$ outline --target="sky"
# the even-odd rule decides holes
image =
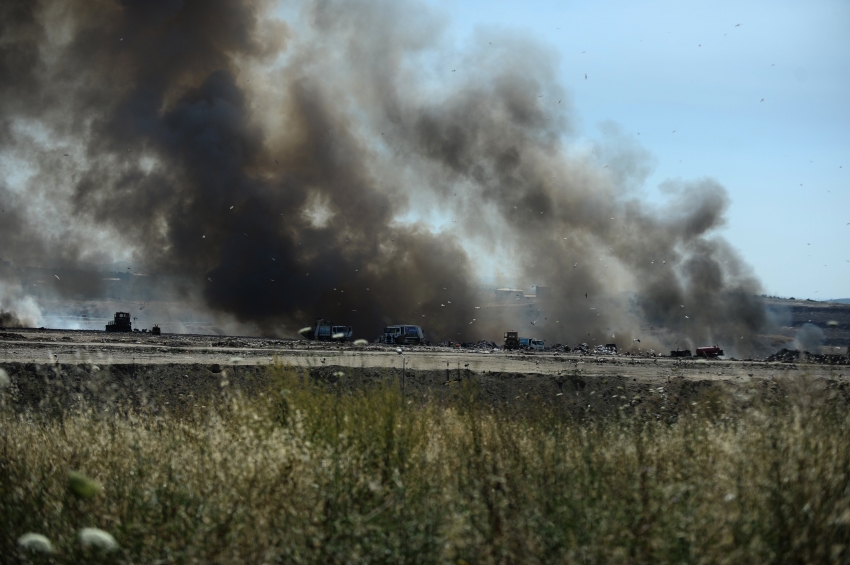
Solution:
[[[761,280],[766,294],[819,300],[850,297],[850,32],[850,1],[779,2],[622,2],[430,0],[429,4],[448,20],[450,39],[461,47],[478,32],[527,33],[558,53],[562,81],[572,101],[576,132],[570,144],[592,146],[614,130],[635,138],[651,155],[652,171],[639,191],[640,197],[662,207],[666,197],[661,185],[668,180],[713,178],[727,189],[731,201],[722,235],[732,243]]]

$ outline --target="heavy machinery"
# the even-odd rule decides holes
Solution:
[[[154,335],[161,335],[161,329],[159,325],[157,324],[156,324],[152,327],[151,332],[151,334]]]
[[[715,358],[724,354],[723,350],[716,345],[713,346],[699,347],[696,350],[696,357]]]
[[[304,328],[298,332],[308,339],[320,341],[345,341],[351,339],[353,336],[352,326],[347,326],[333,325],[330,320],[318,319],[314,327]]]
[[[107,332],[132,332],[132,327],[130,317],[130,313],[122,312],[115,312],[114,319],[112,322],[107,322],[105,330]]]
[[[378,339],[379,343],[402,345],[425,344],[427,343],[422,329],[416,325],[394,325],[386,327],[383,334]]]
[[[691,357],[692,355],[690,350],[689,349],[681,350],[677,349],[676,351],[671,351],[670,353],[670,357],[674,358],[679,357]]]
[[[519,337],[517,331],[507,331],[504,335],[504,349],[508,350],[517,349],[520,347]]]

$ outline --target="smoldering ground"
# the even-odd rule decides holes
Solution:
[[[318,1],[279,6],[265,1],[103,1],[4,2],[0,22],[0,137],[7,180],[0,187],[5,219],[0,225],[1,255],[20,264],[45,255],[71,264],[128,255],[146,270],[180,278],[173,292],[184,298],[201,297],[208,310],[269,331],[290,333],[319,315],[375,333],[387,322],[420,322],[435,340],[493,338],[509,326],[534,324],[540,337],[562,341],[629,341],[648,328],[665,328],[651,346],[718,341],[751,350],[765,319],[758,283],[728,244],[716,235],[728,203],[724,189],[711,179],[669,183],[670,209],[658,210],[641,204],[638,189],[652,165],[647,153],[622,133],[590,155],[576,148],[568,90],[557,81],[557,54],[521,33],[482,30],[460,51],[453,45],[442,16],[413,1]],[[488,299],[477,290],[482,277],[550,286],[550,298],[539,303],[540,318],[533,320],[519,307],[483,317],[475,307]]]

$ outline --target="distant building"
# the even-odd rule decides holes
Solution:
[[[499,288],[495,290],[495,296],[496,300],[503,301],[514,300],[518,297],[523,297],[525,292],[521,289],[505,288]]]
[[[532,293],[536,295],[537,298],[548,298],[551,293],[551,289],[547,286],[536,285],[531,287]]]

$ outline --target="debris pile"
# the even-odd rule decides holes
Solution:
[[[789,350],[783,347],[782,349],[771,355],[766,358],[767,362],[775,362],[792,363],[798,361],[800,357],[800,351],[796,350]]]
[[[782,349],[767,357],[766,361],[771,362],[794,363],[802,359],[808,362],[821,364],[840,365],[850,365],[850,357],[839,354],[819,354],[806,351],[801,353],[799,350],[789,350],[783,347]]]
[[[497,349],[500,347],[494,342],[485,340],[481,340],[477,342],[467,343],[463,343],[462,346],[464,348],[479,349]]]
[[[493,341],[481,340],[477,342],[455,342],[448,340],[450,341],[444,341],[439,344],[440,347],[448,347],[468,349],[478,349],[485,350],[500,349],[500,346]]]
[[[835,365],[850,365],[850,358],[840,354],[819,354],[804,352],[807,361],[813,363]]]
[[[0,339],[9,340],[22,340],[22,341],[27,339],[26,337],[20,334],[9,332],[0,332]]]

